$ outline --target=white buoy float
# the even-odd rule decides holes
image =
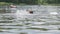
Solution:
[[[16,8],[16,6],[14,5],[10,5],[10,8]]]

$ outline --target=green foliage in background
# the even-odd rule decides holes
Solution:
[[[3,2],[3,3],[0,3],[0,4],[27,4],[27,5],[40,5],[40,4],[60,4],[60,0],[0,0],[0,2]],[[5,3],[4,3],[5,2]]]

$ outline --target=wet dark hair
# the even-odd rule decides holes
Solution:
[[[33,14],[33,11],[29,11],[30,14]]]

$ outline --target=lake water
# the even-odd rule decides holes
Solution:
[[[17,6],[17,8],[11,8],[9,9],[13,12],[16,12],[14,13],[0,13],[0,34],[60,34],[60,6],[46,6],[40,5],[42,6],[36,5],[28,5],[24,6]],[[33,10],[33,14],[28,14],[30,13],[26,12],[26,10]]]

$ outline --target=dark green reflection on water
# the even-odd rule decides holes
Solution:
[[[29,29],[40,30],[47,31],[49,29],[43,28],[26,28]]]

